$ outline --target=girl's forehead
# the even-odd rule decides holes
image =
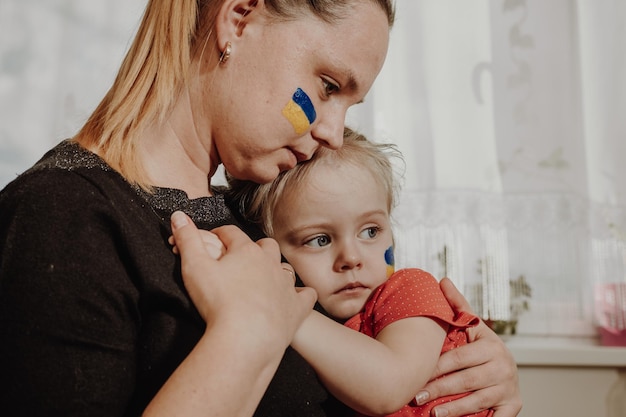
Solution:
[[[369,161],[364,158],[338,156],[333,154],[325,155],[321,160],[317,161],[316,165],[309,171],[314,175],[323,172],[333,174],[333,173],[340,177],[344,175],[362,175],[366,173],[370,176],[374,176],[374,174],[368,166]]]
[[[367,186],[374,188],[382,194],[385,193],[382,186],[376,187],[382,184],[382,182],[375,172],[364,163],[339,159],[329,161],[321,161],[310,170],[304,183],[307,183],[322,191],[334,189],[345,189],[358,191],[359,187]]]

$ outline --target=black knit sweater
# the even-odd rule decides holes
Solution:
[[[7,186],[0,195],[0,413],[9,416],[137,416],[200,338],[205,327],[183,286],[178,258],[173,254],[167,240],[171,233],[169,217],[174,210],[184,210],[200,227],[209,229],[226,224],[237,224],[256,239],[260,234],[232,213],[223,195],[190,200],[183,191],[157,188],[155,194],[148,194],[129,184],[97,156],[65,140],[45,155],[38,163]],[[349,414],[320,384],[314,372],[296,352],[289,348],[257,411],[257,416],[324,416]]]

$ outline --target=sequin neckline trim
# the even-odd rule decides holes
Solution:
[[[148,203],[156,214],[164,220],[174,211],[181,210],[190,215],[195,222],[206,222],[211,223],[224,221],[233,217],[225,202],[223,194],[216,191],[213,196],[190,199],[184,190],[161,187],[154,187],[154,193],[149,193],[139,187],[127,183],[140,197]],[[98,169],[105,172],[115,173],[125,182],[123,177],[96,154],[82,147],[77,143],[71,140],[64,140],[29,170],[36,171],[44,169],[61,169],[69,171],[80,169]]]

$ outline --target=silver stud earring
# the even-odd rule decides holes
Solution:
[[[220,64],[225,64],[229,59],[231,55],[232,47],[231,43],[232,42],[228,41],[224,50],[221,54],[219,60]]]

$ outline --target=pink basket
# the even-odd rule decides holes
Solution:
[[[599,328],[602,345],[609,346],[626,346],[626,283],[608,283],[606,284],[597,284],[595,290],[595,313]]]

